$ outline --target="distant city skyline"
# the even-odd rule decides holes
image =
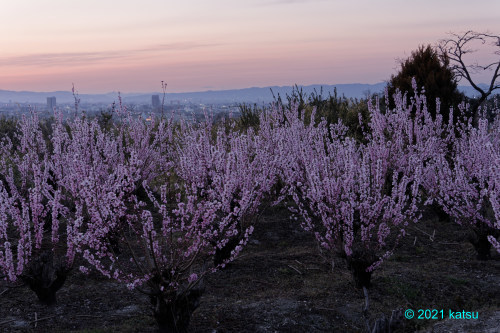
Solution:
[[[0,90],[67,91],[74,85],[79,92],[90,94],[117,91],[138,93],[161,91],[161,81],[168,83],[167,92],[184,92],[270,86],[357,83],[371,84],[387,80],[398,70],[398,59],[405,59],[420,45],[435,44],[450,32],[460,33],[467,30],[488,31],[500,35],[500,0],[480,0],[473,2],[461,0],[406,2],[394,0],[371,1],[283,0],[253,0],[241,1],[219,0],[205,1],[199,0],[175,1],[146,0],[139,2],[131,0],[114,1],[88,0],[84,2],[20,0],[2,3],[0,73]],[[483,53],[477,53],[477,60],[494,59]],[[477,76],[477,82],[488,82],[489,76]]]

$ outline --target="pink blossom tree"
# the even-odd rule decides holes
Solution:
[[[53,304],[56,300],[56,292],[63,284],[74,260],[74,252],[72,246],[66,246],[62,239],[64,223],[68,229],[67,235],[71,238],[71,222],[67,220],[70,210],[65,200],[64,190],[58,185],[56,171],[53,167],[53,159],[40,128],[37,112],[32,112],[30,117],[23,117],[20,122],[19,146],[14,146],[7,137],[0,145],[2,156],[0,163],[0,270],[11,282],[20,277],[33,289],[42,303]],[[66,260],[62,261],[60,257],[66,251]],[[54,262],[54,254],[59,259]]]
[[[495,219],[498,202],[498,169],[496,165],[500,150],[500,135],[498,131],[498,116],[494,123],[490,123],[485,117],[480,117],[477,127],[473,127],[471,118],[466,124],[459,124],[458,129],[459,135],[454,138],[452,155],[447,159],[443,156],[436,158],[435,172],[439,191],[436,199],[446,212],[458,223],[471,229],[473,233],[470,239],[476,250],[480,260],[487,260],[490,256],[491,243],[495,244],[494,236],[499,235],[499,229]]]
[[[175,146],[167,146],[153,161],[161,161],[162,165],[153,164],[154,177],[144,178],[144,158],[139,158],[142,149],[131,149],[129,157],[115,162],[112,169],[105,168],[102,178],[87,177],[87,182],[78,182],[80,196],[76,209],[82,224],[77,238],[78,250],[89,265],[80,268],[85,272],[90,265],[106,276],[115,279],[149,295],[153,306],[154,315],[162,331],[185,331],[192,313],[197,306],[203,290],[202,277],[223,267],[239,254],[254,229],[250,220],[257,209],[262,196],[268,189],[273,179],[266,166],[267,155],[259,154],[260,138],[252,133],[240,134],[233,132],[226,133],[221,126],[214,137],[210,121],[199,124],[184,124],[180,127],[181,135],[171,134],[163,135],[164,139],[175,138]],[[148,198],[142,199],[132,190],[139,180]],[[111,233],[123,247],[117,252],[108,240]],[[209,259],[216,257],[215,266],[207,264]],[[134,133],[135,129],[127,131],[127,135]],[[148,148],[147,152],[161,151]]]
[[[307,122],[296,107],[271,112],[268,116],[275,132],[276,145],[282,147],[282,177],[287,181],[288,191],[297,206],[296,211],[303,219],[302,225],[305,229],[313,232],[322,247],[334,253],[339,252],[345,256],[353,273],[356,283],[360,287],[369,285],[371,273],[383,260],[389,256],[405,232],[407,225],[419,220],[423,186],[427,168],[426,163],[434,150],[443,150],[446,145],[432,136],[442,137],[441,117],[434,121],[424,107],[425,102],[419,94],[409,107],[399,94],[396,98],[396,108],[382,113],[378,105],[370,105],[371,121],[368,125],[370,130],[368,144],[362,144],[346,136],[346,128],[340,123],[328,127],[325,120],[319,123]],[[412,118],[410,112],[411,107],[417,108],[416,117]]]

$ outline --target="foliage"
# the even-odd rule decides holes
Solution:
[[[465,98],[457,89],[457,80],[455,74],[450,67],[450,60],[446,54],[440,54],[429,45],[425,46],[422,45],[416,50],[411,53],[411,56],[400,63],[401,67],[399,71],[396,75],[392,75],[388,84],[389,96],[392,96],[398,90],[403,93],[412,91],[412,79],[415,78],[418,87],[422,87],[429,102],[429,111],[433,117],[436,115],[438,105],[434,104],[436,98],[440,98],[440,105],[443,110],[443,119],[446,124],[448,120],[447,110],[452,107],[456,107]],[[394,102],[389,102],[390,106],[394,108]],[[456,120],[458,113],[455,113]]]
[[[237,128],[242,129],[246,129],[251,128],[255,131],[258,130],[259,124],[259,115],[262,111],[262,108],[259,108],[256,103],[252,106],[243,103],[239,105],[239,109],[240,115],[237,121]]]
[[[18,121],[14,118],[10,118],[3,116],[1,117],[0,118],[0,140],[3,140],[4,137],[8,137],[12,142],[14,140],[18,133]],[[18,142],[14,141],[15,144],[18,144]]]
[[[346,126],[348,135],[359,141],[364,141],[364,136],[362,123],[367,123],[369,120],[368,106],[366,98],[360,100],[338,95],[335,88],[333,94],[329,93],[328,96],[324,96],[322,88],[319,92],[315,91],[308,95],[303,90],[296,85],[293,89],[291,95],[286,95],[287,103],[285,104],[279,94],[275,99],[276,106],[288,111],[292,106],[298,108],[300,117],[302,112],[305,112],[304,122],[308,123],[312,120],[316,125],[324,118],[328,124],[336,124],[340,121]],[[312,110],[315,110],[315,116],[311,118]]]

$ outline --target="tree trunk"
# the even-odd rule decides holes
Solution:
[[[160,333],[185,333],[187,332],[192,313],[194,312],[199,305],[201,296],[203,292],[203,288],[189,290],[185,293],[180,295],[178,294],[174,300],[167,301],[162,294],[150,296],[150,300],[153,307],[153,315],[158,324]]]
[[[26,273],[22,275],[22,279],[36,294],[41,303],[48,306],[56,304],[56,293],[63,285],[70,270],[63,265],[54,265],[53,255],[52,251],[44,251],[38,258],[34,258],[29,265]]]
[[[474,234],[470,236],[470,241],[473,245],[477,253],[477,259],[483,261],[487,260],[491,258],[490,250],[492,246],[488,239],[487,240],[488,233],[484,232],[480,230],[474,230]]]
[[[487,260],[491,258],[490,250],[492,246],[487,237],[490,235],[496,238],[500,236],[500,230],[492,227],[486,223],[482,222],[477,222],[477,224],[471,227],[472,232],[470,233],[469,240],[473,245],[477,253],[477,260]],[[491,218],[495,218],[489,215],[494,213],[490,207],[490,213],[486,212],[482,213],[484,217]]]
[[[368,288],[371,284],[371,278],[372,272],[367,272],[366,269],[376,262],[377,258],[373,254],[365,253],[366,251],[361,252],[363,253],[358,253],[354,252],[352,256],[347,256],[347,262],[349,270],[351,270],[356,287],[360,289],[364,287]]]

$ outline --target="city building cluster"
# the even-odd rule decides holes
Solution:
[[[133,117],[140,117],[149,122],[153,117],[168,116],[173,115],[175,119],[180,119],[182,116],[184,119],[201,118],[206,114],[212,114],[216,116],[232,114],[236,117],[239,113],[239,103],[227,104],[207,103],[207,104],[185,100],[174,100],[164,101],[160,95],[151,95],[151,103],[123,103],[121,107],[131,113]],[[72,116],[76,113],[75,103],[58,103],[56,97],[48,96],[46,99],[46,104],[40,103],[18,102],[10,100],[6,103],[0,103],[0,117],[19,117],[28,114],[32,111],[37,111],[42,118],[53,116],[54,111],[62,111],[65,116]],[[108,113],[112,113],[119,110],[120,106],[118,101],[111,103],[88,103],[81,101],[78,105],[78,112],[84,112],[89,116],[98,116]]]

